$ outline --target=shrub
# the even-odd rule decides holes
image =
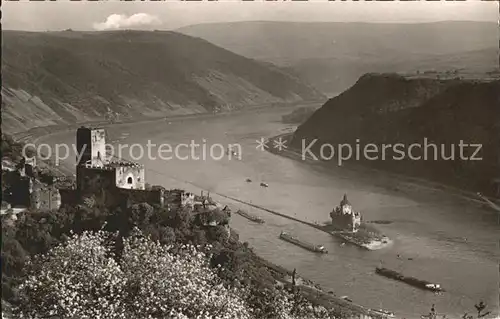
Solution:
[[[20,302],[16,313],[24,318],[55,316],[70,318],[76,315],[80,318],[213,318],[275,318],[279,319],[296,318],[331,318],[323,307],[314,307],[307,300],[281,289],[273,288],[260,289],[256,286],[247,287],[239,285],[231,285],[216,275],[223,267],[219,265],[215,268],[210,267],[210,253],[204,253],[197,247],[190,245],[183,245],[175,247],[163,245],[143,235],[141,231],[135,228],[130,237],[123,239],[123,254],[118,258],[113,252],[118,241],[116,234],[100,231],[95,233],[85,232],[80,235],[74,234],[64,243],[52,249],[47,253],[36,256],[27,262],[26,275],[20,287]]]
[[[236,290],[224,287],[215,274],[208,266],[206,256],[198,251],[192,246],[182,246],[179,255],[171,254],[169,248],[142,236],[141,234],[125,239],[122,259],[117,262],[112,249],[113,241],[110,233],[100,232],[94,234],[85,232],[81,235],[73,235],[69,241],[53,249],[49,253],[35,257],[27,265],[27,277],[20,287],[21,293],[20,313],[25,316],[59,316],[67,318],[78,315],[82,318],[162,318],[173,315],[189,318],[207,315],[213,315],[219,318],[249,318],[250,315],[243,299],[239,297]]]

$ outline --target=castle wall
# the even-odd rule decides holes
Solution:
[[[186,192],[181,194],[181,207],[185,207],[186,206],[190,207],[194,207],[195,201],[195,197],[193,193]]]
[[[11,202],[13,206],[23,206],[28,207],[30,204],[30,199],[33,186],[32,180],[26,176],[20,176],[18,172],[17,175],[12,184],[12,191],[13,189],[12,195]]]
[[[107,206],[118,206],[122,204],[133,204],[146,202],[150,204],[156,204],[162,206],[164,205],[164,193],[163,189],[146,190],[130,189],[124,189],[116,187],[114,184],[107,187],[98,187],[97,185],[102,185],[97,182],[95,187],[87,187],[82,190],[76,189],[60,189],[61,203],[67,205],[73,206],[82,203],[82,199],[86,197],[84,196],[90,194],[95,198],[96,202],[102,203]],[[93,177],[98,178],[103,176],[96,175]],[[100,191],[94,191],[97,187]]]
[[[54,187],[36,187],[31,194],[31,198],[30,207],[36,209],[47,210],[58,209],[61,205],[61,197],[60,193],[58,189]]]
[[[116,176],[115,178],[117,187],[127,189],[132,189],[145,190],[145,171],[144,167],[138,164],[134,165],[121,165],[116,167]]]
[[[82,192],[100,192],[104,189],[109,189],[114,188],[116,184],[115,177],[115,169],[105,169],[97,167],[83,167],[77,166],[77,188]]]
[[[98,201],[107,205],[114,206],[126,203],[139,203],[146,202],[163,206],[164,197],[162,189],[158,190],[145,190],[145,170],[143,166],[138,164],[125,162],[121,163],[115,162],[107,162],[106,157],[105,130],[81,127],[77,131],[77,150],[82,155],[76,169],[77,173],[77,187],[76,191],[67,190],[63,191],[61,196],[63,203],[68,204],[78,202],[87,195],[91,194]]]
[[[79,192],[75,189],[65,189],[61,188],[59,190],[61,198],[61,204],[69,205],[71,206],[75,206],[79,203],[80,199]]]
[[[361,222],[361,216],[354,213],[350,214],[345,214],[334,212],[333,211],[330,215],[332,220],[332,226],[336,228],[337,229],[342,230],[357,231],[357,228],[360,226]]]
[[[127,189],[119,189],[118,187],[117,192],[121,200],[129,200],[131,204],[134,204],[146,202],[153,205],[156,204],[162,206],[164,205],[164,193],[162,189],[156,190],[149,190]]]

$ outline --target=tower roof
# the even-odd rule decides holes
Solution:
[[[351,204],[347,198],[347,196],[348,195],[344,194],[343,198],[340,203],[340,205],[341,207],[346,205],[350,205],[351,207]]]

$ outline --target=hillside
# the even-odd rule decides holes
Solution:
[[[107,118],[122,119],[137,119],[144,116],[165,116],[228,110],[251,106],[325,98],[322,94],[275,66],[258,62],[233,53],[202,40],[173,32],[151,32],[129,31],[107,32],[49,32],[41,33],[5,31],[2,38],[2,129],[12,133],[38,126],[73,123]]]
[[[500,79],[479,80],[475,79],[438,79],[428,76],[404,76],[393,74],[367,74],[359,79],[354,86],[337,97],[331,99],[297,129],[293,137],[294,147],[302,148],[302,140],[306,146],[315,138],[320,140],[312,147],[314,154],[320,154],[319,146],[323,143],[330,143],[335,146],[344,143],[351,144],[354,153],[358,141],[360,146],[360,157],[359,161],[352,158],[344,163],[360,163],[367,166],[429,179],[476,191],[481,191],[491,194],[494,190],[492,180],[500,173],[500,155],[498,147],[500,140]],[[483,160],[460,160],[459,144],[462,139],[464,144],[482,144],[482,149],[475,157]],[[369,153],[369,157],[379,156],[377,160],[371,160],[363,156],[363,149],[369,142],[377,145],[378,153]],[[402,160],[400,154],[391,147],[385,151],[385,161],[381,150],[383,144],[394,145],[401,142],[404,146],[399,148],[405,152],[405,156]],[[413,143],[421,144],[421,148],[416,147],[412,152],[414,157],[423,156],[417,160],[409,158],[409,146]],[[465,147],[464,157],[471,158],[476,148]],[[429,145],[425,160],[425,138],[428,144],[437,144],[437,152]],[[455,150],[454,159],[448,160],[442,158],[452,156],[452,146]]]
[[[304,122],[315,112],[317,108],[315,107],[300,107],[296,109],[295,109],[291,112],[282,116],[282,122],[286,124],[300,124]]]
[[[293,22],[236,22],[232,23],[202,24],[181,28],[176,31],[186,34],[202,38],[241,55],[274,63],[280,66],[285,67],[329,95],[341,92],[351,86],[361,75],[371,72],[407,72],[430,69],[444,70],[460,68],[471,68],[482,71],[498,66],[498,27],[496,22],[447,22],[416,24],[346,23],[324,22],[319,23]]]

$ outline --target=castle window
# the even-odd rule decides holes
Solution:
[[[130,184],[134,183],[133,182],[133,181],[132,177],[128,177],[127,179],[127,183]]]

